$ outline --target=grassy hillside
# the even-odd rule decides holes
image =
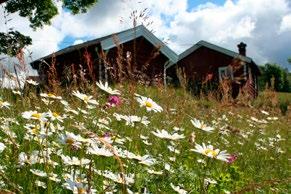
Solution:
[[[291,93],[278,93],[278,97],[280,101],[287,101],[291,102]]]
[[[179,89],[152,88],[133,85],[115,86],[122,94],[118,97],[114,97],[95,86],[80,92],[84,94],[61,92],[57,96],[50,94],[43,94],[41,98],[34,93],[26,91],[24,97],[7,90],[1,90],[0,113],[0,190],[21,193],[167,193],[241,193],[247,192],[268,193],[291,193],[290,153],[291,144],[289,140],[291,122],[290,107],[284,117],[280,112],[278,95],[274,93],[263,94],[253,103],[219,103],[205,98],[198,100]],[[32,85],[25,90],[35,90]]]

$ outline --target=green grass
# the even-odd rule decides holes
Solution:
[[[66,111],[64,105],[58,100],[50,100],[51,104],[47,105],[32,92],[27,92],[25,97],[18,96],[7,90],[0,91],[0,97],[12,105],[8,108],[0,108],[0,140],[6,147],[0,155],[0,191],[6,190],[21,193],[73,193],[69,189],[65,188],[64,183],[69,182],[65,174],[73,174],[73,178],[79,178],[75,185],[75,193],[80,193],[88,188],[95,189],[97,193],[111,192],[121,193],[128,189],[142,194],[145,190],[150,193],[176,193],[170,185],[178,186],[190,193],[225,193],[229,192],[286,193],[291,193],[290,183],[291,179],[290,165],[290,149],[291,145],[289,139],[291,122],[290,117],[290,108],[283,117],[278,106],[270,106],[264,103],[264,98],[259,98],[250,106],[226,105],[204,99],[199,100],[194,98],[182,90],[169,88],[165,89],[130,85],[122,86],[116,86],[121,90],[122,103],[119,107],[104,108],[108,95],[97,88],[87,90],[86,94],[93,96],[100,104],[90,109],[86,108],[84,102],[67,92],[62,95],[63,99],[68,101],[70,108],[79,111],[78,115]],[[107,157],[89,154],[87,150],[90,143],[79,142],[77,148],[68,141],[64,145],[60,140],[60,136],[66,132],[72,132],[78,134],[87,139],[92,139],[93,135],[100,137],[109,136],[113,142],[106,146],[107,150],[115,153],[117,148],[128,151],[141,156],[148,155],[156,161],[150,166],[142,164],[136,159],[120,157]],[[49,119],[43,127],[43,134],[36,133],[32,136],[24,126],[28,124],[40,125],[40,121],[24,119],[21,115],[24,111],[35,110],[40,113],[49,111],[56,112],[65,117],[62,122]],[[197,144],[205,143],[238,156],[232,164],[191,151]],[[114,172],[119,175],[122,169],[126,175],[134,174],[134,182],[127,185],[117,183],[97,173],[97,170]],[[163,108],[162,112],[149,112],[136,101],[134,93],[151,98]],[[119,121],[112,115],[116,113],[126,115],[146,116],[150,122],[147,126],[137,121],[134,126],[126,125],[124,121]],[[185,138],[174,141],[159,138],[151,132],[163,129],[171,133],[183,134]],[[30,155],[34,150],[39,150],[37,163],[31,164],[27,163],[19,165],[19,156],[22,152]],[[61,157],[62,154],[68,156],[75,156],[80,159],[85,158],[90,160],[89,165],[67,165]],[[191,118],[196,118],[215,128],[214,132],[209,133],[196,128],[191,123]],[[30,169],[38,169],[48,173],[54,173],[61,182],[56,182],[45,177],[41,177],[32,173]],[[146,145],[140,135],[148,137],[148,141],[152,145]],[[290,99],[290,94],[279,94],[279,98]],[[42,181],[46,188],[38,187],[35,181]],[[53,166],[46,160],[47,156],[58,165]],[[162,172],[158,175],[149,173],[148,169]],[[58,125],[65,128],[59,130],[50,128]],[[207,178],[217,182],[205,184]],[[78,108],[86,110],[88,114],[80,113]],[[101,119],[107,120],[108,124],[101,125]],[[176,153],[169,150],[168,145],[176,149]],[[184,129],[175,132],[174,127]],[[276,121],[267,117],[278,117]],[[269,115],[263,114],[262,110],[267,111]],[[47,147],[52,152],[46,154]],[[46,137],[37,141],[38,137]],[[164,168],[170,164],[170,169]],[[105,145],[100,141],[99,146]],[[193,134],[196,138],[193,143]],[[39,159],[45,159],[41,163]]]
[[[282,92],[278,93],[278,96],[281,101],[287,101],[291,102],[291,93],[285,93]]]

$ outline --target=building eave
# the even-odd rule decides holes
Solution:
[[[172,63],[176,63],[178,60],[178,55],[173,51],[164,43],[155,36],[155,35],[142,25],[129,29],[103,37],[88,41],[84,43],[79,44],[70,46],[60,50],[56,52],[31,62],[31,64],[35,69],[35,64],[36,64],[50,58],[59,56],[65,54],[91,46],[101,44],[102,49],[104,50],[108,50],[112,48],[116,47],[116,44],[122,44],[133,40],[140,37],[143,37],[156,47],[160,47],[160,52],[166,56]]]
[[[173,51],[164,43],[159,39],[151,32],[146,28],[142,25],[141,25],[121,33],[119,33],[115,35],[117,37],[111,36],[102,40],[101,43],[102,49],[107,50],[116,47],[116,44],[122,44],[133,40],[140,37],[143,37],[156,47],[160,47],[160,51],[171,61],[175,64],[178,60],[178,55]]]
[[[244,61],[248,63],[251,63],[252,61],[252,59],[248,57],[240,55],[240,54],[230,50],[224,48],[213,44],[202,40],[200,41],[188,49],[184,52],[179,55],[179,60],[181,60],[183,59],[200,48],[203,47],[205,47],[210,49],[221,53],[229,56],[233,58],[239,58]]]

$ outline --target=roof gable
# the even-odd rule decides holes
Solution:
[[[240,55],[240,54],[230,50],[224,48],[210,43],[202,40],[200,41],[185,51],[179,55],[179,60],[180,60],[186,57],[197,50],[202,47],[205,47],[221,53],[229,56],[235,58],[239,58],[244,61],[248,63],[252,63],[252,59],[248,57]]]
[[[121,44],[128,42],[136,38],[143,37],[155,46],[161,46],[160,51],[174,63],[178,62],[178,55],[173,51],[152,33],[146,28],[142,25],[133,28],[123,32],[115,34],[117,37],[118,43]],[[101,45],[104,50],[108,50],[114,47],[116,47],[116,44],[113,36],[109,36],[111,37],[106,38],[101,41]]]
[[[32,63],[55,56],[59,56],[60,55],[69,53],[80,49],[94,45],[101,44],[102,49],[104,50],[108,50],[117,46],[114,40],[114,36],[117,36],[118,43],[121,44],[125,43],[140,37],[143,37],[155,46],[161,46],[160,50],[171,62],[172,63],[176,63],[178,60],[178,55],[167,46],[152,33],[142,25],[140,25],[140,26],[116,33],[92,40],[79,44],[70,46],[44,57],[33,62]]]

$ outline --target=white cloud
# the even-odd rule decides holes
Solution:
[[[83,43],[84,41],[80,39],[78,39],[74,41],[73,45],[75,45]]]
[[[291,32],[291,14],[289,14],[285,16],[282,18],[282,21],[280,27],[280,33],[284,32],[289,31]]]
[[[23,18],[16,14],[12,14],[8,15],[7,20],[11,20],[5,25],[4,15],[2,6],[0,8],[0,32],[6,32],[10,28],[20,31],[22,34],[27,35],[31,37],[33,41],[32,45],[28,46],[25,52],[26,54],[25,60],[28,64],[32,60],[38,59],[38,58],[49,54],[57,50],[58,50],[58,43],[62,41],[66,34],[62,34],[60,30],[53,25],[49,26],[45,26],[41,29],[37,29],[36,31],[29,27],[29,22],[27,18]],[[4,64],[5,68],[10,70],[13,68],[13,64],[17,63],[17,60],[5,57],[5,60],[2,60],[1,63]],[[30,66],[28,68],[31,74],[35,74],[35,73]]]
[[[226,26],[225,29],[223,29],[217,32],[217,35],[209,39],[212,41],[217,42],[227,42],[229,38],[230,39],[237,39],[248,38],[252,37],[252,33],[255,28],[255,21],[253,21],[251,17],[247,16],[240,19],[237,24]]]
[[[258,64],[262,64],[268,61],[281,63],[286,65],[286,60],[290,55],[291,45],[288,43],[291,38],[291,33],[279,34],[277,33],[280,28],[280,24],[282,20],[286,15],[291,13],[291,9],[287,0],[243,0],[233,1],[229,0],[222,6],[210,4],[206,4],[190,11],[183,11],[178,13],[172,22],[168,31],[170,31],[172,36],[176,38],[174,42],[176,51],[183,51],[198,41],[202,39],[235,51],[238,50],[236,46],[239,42],[243,41],[247,43],[247,54],[255,60]],[[281,26],[284,25],[283,21]]]
[[[290,28],[291,8],[287,0],[240,0],[234,1],[228,0],[222,5],[216,5],[212,3],[206,3],[190,10],[187,6],[187,0],[149,0],[145,1],[133,0],[124,0],[120,1],[112,0],[99,0],[96,6],[91,9],[88,13],[73,16],[69,13],[62,10],[60,4],[58,5],[60,14],[52,20],[52,25],[36,31],[30,30],[28,21],[16,15],[12,15],[13,19],[9,24],[25,34],[30,35],[33,39],[33,44],[30,48],[33,53],[33,59],[37,58],[58,50],[60,44],[67,35],[73,37],[77,40],[84,40],[84,37],[95,38],[103,36],[132,27],[132,20],[129,15],[135,10],[141,11],[147,7],[151,16],[145,23],[153,21],[149,28],[161,39],[168,39],[169,46],[174,50],[179,53],[190,47],[197,42],[202,39],[235,51],[237,50],[236,46],[239,42],[243,41],[247,43],[247,54],[251,56],[259,65],[267,61],[276,62],[283,64],[290,55],[291,45],[288,43],[291,38]],[[1,15],[2,11],[0,9],[0,31],[5,31]],[[139,17],[139,23],[142,21]]]

